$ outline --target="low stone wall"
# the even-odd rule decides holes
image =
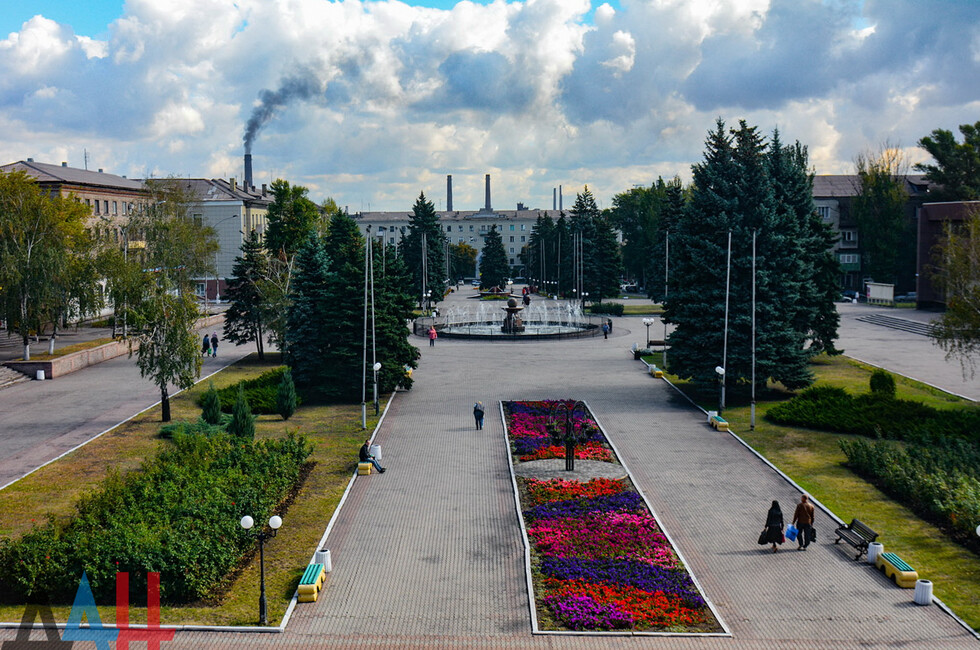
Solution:
[[[53,379],[76,371],[129,353],[129,341],[119,340],[96,347],[84,350],[48,360],[28,361],[15,361],[7,362],[3,365],[35,379],[38,370],[44,370],[45,379]],[[224,314],[218,314],[200,319],[196,325],[196,329],[207,329],[224,321]]]

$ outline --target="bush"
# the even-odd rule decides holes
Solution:
[[[254,379],[243,381],[219,390],[218,394],[221,405],[221,411],[225,413],[231,413],[237,398],[239,383],[244,389],[246,398],[254,414],[265,415],[278,414],[277,396],[283,373],[287,371],[289,367],[283,366],[266,372]],[[198,406],[203,406],[203,395],[197,399]],[[297,395],[297,405],[302,404],[302,398]]]
[[[255,433],[255,420],[246,398],[243,385],[239,384],[238,396],[234,405],[231,420],[227,427],[227,432],[238,438],[242,438],[253,441]]]
[[[605,314],[618,316],[622,316],[624,311],[624,305],[620,303],[610,302],[606,302],[602,303],[595,303],[589,306],[588,311],[593,314]]]
[[[255,536],[241,528],[238,520],[246,514],[265,522],[298,483],[313,447],[304,439],[292,436],[283,439],[254,442],[219,433],[211,436],[175,434],[173,445],[129,475],[111,474],[96,491],[77,502],[75,515],[67,522],[52,522],[36,527],[17,540],[0,541],[0,595],[12,602],[47,600],[56,603],[72,603],[81,572],[86,570],[97,602],[110,602],[114,599],[116,571],[130,571],[132,593],[145,593],[147,571],[159,571],[162,601],[169,603],[186,603],[216,595],[228,575],[255,546]]]
[[[211,436],[225,433],[224,427],[227,423],[228,416],[222,416],[222,422],[216,425],[213,425],[207,422],[202,418],[195,422],[178,421],[170,424],[164,425],[159,430],[158,437],[165,439],[171,439],[179,435],[194,435]]]
[[[883,369],[875,369],[871,374],[869,382],[871,392],[876,395],[887,397],[894,398],[896,393],[895,381],[892,375]]]
[[[216,425],[221,424],[221,405],[217,390],[215,388],[213,382],[210,382],[209,389],[205,393],[201,399],[202,413],[201,418],[209,424]]]
[[[283,374],[278,388],[277,397],[277,411],[284,420],[288,420],[295,411],[297,403],[297,396],[294,383],[289,368]]]

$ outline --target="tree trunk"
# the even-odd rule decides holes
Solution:
[[[161,387],[162,422],[170,422],[171,418],[170,405],[168,391],[166,385]]]
[[[55,344],[57,332],[57,317],[53,325],[52,333],[49,339],[48,352],[49,356],[54,354]]]
[[[260,324],[256,324],[255,330],[258,356],[259,361],[264,361],[264,349],[263,334],[262,329]]]
[[[30,361],[30,345],[29,334],[23,335],[23,340],[24,352],[23,357],[24,361]]]

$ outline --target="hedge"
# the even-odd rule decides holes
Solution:
[[[262,373],[259,377],[234,384],[218,391],[222,412],[231,414],[237,397],[239,383],[244,389],[245,397],[253,414],[271,415],[278,414],[277,397],[283,374],[287,371],[286,365]],[[196,399],[196,404],[203,408],[204,393]],[[297,395],[297,404],[302,404],[302,399]]]
[[[618,316],[622,316],[624,311],[624,305],[620,303],[610,302],[603,302],[599,303],[594,303],[588,307],[588,311],[593,314],[606,314]]]
[[[766,412],[766,419],[777,424],[791,425],[842,433],[848,433],[924,442],[944,440],[948,438],[959,438],[977,441],[980,430],[980,409],[937,409],[915,401],[894,398],[879,392],[852,396],[842,389],[828,386],[817,386],[804,391],[789,401],[774,406]]]
[[[94,594],[100,602],[113,601],[116,571],[130,571],[133,593],[145,593],[145,577],[148,570],[161,572],[161,600],[170,603],[188,603],[217,594],[230,573],[255,546],[255,533],[243,530],[238,522],[246,513],[259,522],[265,521],[298,484],[313,446],[303,438],[291,435],[283,439],[252,442],[208,429],[211,434],[175,432],[172,445],[142,465],[141,470],[126,475],[110,474],[98,490],[78,501],[70,521],[37,526],[20,538],[0,540],[0,597],[15,602],[46,600],[55,603],[72,603],[81,572],[86,571]]]

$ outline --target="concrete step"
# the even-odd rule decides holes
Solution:
[[[932,324],[892,316],[884,314],[873,314],[859,317],[856,319],[859,321],[925,336],[931,336],[934,328]]]
[[[25,381],[30,381],[31,378],[24,374],[1,365],[0,366],[0,390]]]

